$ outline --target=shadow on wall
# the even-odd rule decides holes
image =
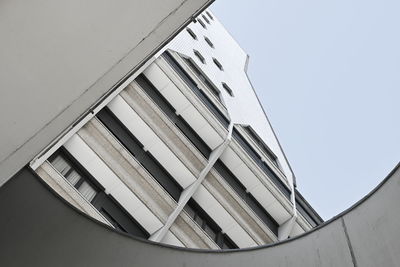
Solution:
[[[180,248],[139,239],[119,232],[90,218],[73,207],[55,193],[42,182],[33,171],[26,167],[18,173],[0,189],[0,209],[2,213],[0,223],[0,266],[114,266],[117,261],[119,266],[230,266],[306,266],[383,266],[388,267],[400,265],[400,214],[397,207],[400,202],[400,164],[396,167],[380,185],[362,200],[346,211],[315,229],[298,237],[275,244],[255,248],[221,251],[214,251]]]

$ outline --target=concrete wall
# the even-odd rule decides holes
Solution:
[[[0,189],[0,208],[1,212],[0,229],[0,266],[157,266],[228,266],[295,266],[299,267],[324,266],[383,266],[388,267],[400,265],[400,230],[400,214],[397,209],[400,198],[400,165],[398,165],[381,184],[368,196],[344,213],[310,232],[291,240],[269,246],[231,251],[213,251],[186,249],[153,243],[145,240],[140,240],[120,233],[90,218],[71,206],[43,184],[33,171],[25,168]]]
[[[13,0],[5,0],[0,3],[0,126],[0,186],[10,177],[33,158],[64,130],[83,114],[126,75],[137,68],[154,53],[185,24],[189,22],[191,16],[206,7],[213,0],[117,0],[113,1],[97,0],[78,1],[42,0],[31,1]]]

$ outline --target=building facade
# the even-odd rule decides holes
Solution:
[[[283,240],[305,232],[320,224],[322,220],[296,189],[295,178],[289,164],[246,74],[248,56],[233,39],[210,10],[205,10],[139,71],[133,74],[95,109],[60,138],[36,157],[29,165],[49,186],[78,209],[108,226],[135,236],[155,241],[183,247],[213,249],[231,249],[257,246]]]

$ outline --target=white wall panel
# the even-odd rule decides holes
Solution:
[[[270,214],[271,214],[278,224],[282,224],[288,220],[290,217],[291,219],[291,215],[287,210],[283,210],[281,205],[280,203],[276,201],[269,205],[267,209]]]
[[[210,147],[212,149],[216,148],[223,140],[222,138],[209,123],[202,113],[193,106],[187,98],[172,81],[171,79],[167,77],[163,71],[155,64],[157,63],[152,63],[150,67],[146,69],[145,73],[147,78],[155,85],[158,84],[156,87],[175,109],[177,114],[181,115],[185,120],[193,129]],[[166,87],[165,84],[168,81],[169,83]]]
[[[161,91],[160,90],[161,93],[175,109],[178,113],[182,112],[182,111],[191,106],[191,104],[184,94],[172,83],[170,81],[170,84]]]
[[[127,211],[136,220],[150,233],[155,231],[163,225],[158,218],[146,207],[126,185],[122,183],[122,182],[81,138],[75,134],[65,145],[65,147],[100,184],[104,187],[106,192],[113,196]]]
[[[226,234],[233,240],[235,240],[235,243],[241,248],[248,247],[252,247],[257,246],[257,243],[249,237],[249,236],[240,226],[236,225],[234,225],[234,226],[228,229],[227,228]]]
[[[246,188],[265,209],[268,212],[280,223],[288,219],[290,215],[281,202],[277,200],[275,196],[271,192],[260,180],[248,166],[244,163],[237,165],[238,161],[238,157],[233,154],[236,153],[229,149],[223,152],[227,154],[223,157],[223,161],[230,170],[239,180]],[[270,206],[273,201],[275,204],[273,211]],[[287,200],[282,196],[282,202]]]
[[[156,134],[152,131],[140,117],[137,113],[132,110],[132,109],[125,101],[122,97],[118,95],[118,96],[113,99],[107,106],[118,118],[133,134],[146,148],[151,147],[155,142],[157,138]]]
[[[192,173],[188,170],[180,160],[166,145],[156,134],[125,101],[121,96],[117,96],[108,106],[111,110],[128,129],[144,146],[161,164],[176,180],[179,183],[184,187],[188,186],[192,182],[196,179]]]
[[[143,73],[156,88],[160,91],[164,90],[164,88],[170,84],[170,80],[157,64],[152,63],[150,66],[145,69]]]
[[[212,126],[208,124],[203,127],[197,130],[196,132],[207,144],[211,149],[214,149],[218,146],[223,142],[223,138],[211,127]]]
[[[220,158],[223,162],[229,162],[230,169],[234,169],[243,164],[243,162],[237,154],[229,147],[227,147],[223,153]]]
[[[198,189],[193,196],[195,200],[220,227],[221,227],[222,231],[228,233],[232,229],[236,229],[230,232],[236,232],[236,234],[234,235],[229,234],[229,237],[240,247],[247,247],[251,246],[255,244],[255,242],[236,221],[222,206],[209,192],[202,184]]]
[[[266,191],[264,186],[261,184],[256,186],[250,190],[249,191],[256,199],[260,199],[263,201],[259,201],[262,206],[267,208],[265,209],[268,210],[268,208],[272,203],[277,202],[277,200],[275,196],[270,192],[268,190]],[[282,212],[284,212],[283,209]]]
[[[208,122],[193,105],[191,105],[180,111],[180,115],[187,121],[196,132],[200,129],[208,125]]]
[[[166,235],[163,239],[162,242],[168,244],[181,247],[185,247],[183,243],[174,235],[169,231],[168,231]]]

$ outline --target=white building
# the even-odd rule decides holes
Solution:
[[[107,225],[136,236],[174,245],[197,248],[239,248],[256,246],[286,239],[309,230],[322,222],[318,215],[299,194],[295,187],[295,179],[290,167],[246,74],[248,56],[232,38],[217,19],[207,10],[191,23],[139,71],[131,76],[84,119],[80,121],[57,142],[36,157],[30,164],[44,181],[63,197],[77,208]]]

